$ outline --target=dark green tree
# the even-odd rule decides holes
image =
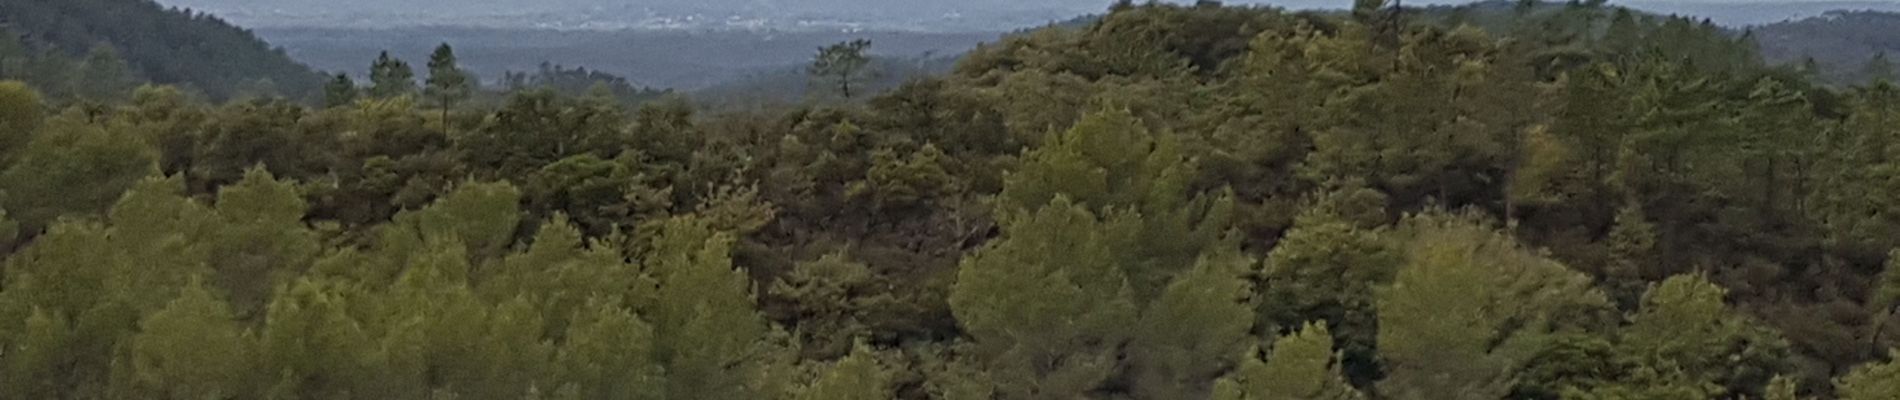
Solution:
[[[344,106],[354,103],[360,95],[360,90],[354,80],[348,74],[338,73],[324,87],[324,106],[331,108]]]
[[[392,98],[415,94],[417,90],[414,71],[407,62],[392,57],[386,50],[373,62],[370,71],[371,86],[368,93],[373,97],[380,98]]]
[[[866,52],[871,45],[871,41],[864,39],[857,39],[820,48],[807,70],[813,78],[822,82],[829,88],[836,89],[837,93],[846,99],[851,99],[857,92],[853,88],[866,77],[871,60]]]

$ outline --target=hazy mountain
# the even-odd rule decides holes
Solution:
[[[1884,54],[1891,60],[1900,57],[1900,13],[1862,12],[1838,12],[1819,17],[1762,26],[1755,30],[1756,41],[1761,44],[1763,57],[1773,63],[1800,63],[1812,58],[1821,69],[1821,76],[1831,81],[1849,83],[1863,82],[1872,77],[1864,76],[1864,68],[1876,55]]]
[[[418,27],[393,29],[267,28],[256,31],[273,43],[286,48],[290,55],[319,69],[363,75],[379,52],[386,50],[417,65],[426,59],[429,51],[440,42],[454,45],[463,65],[486,80],[499,79],[505,71],[532,71],[545,62],[592,69],[626,77],[636,85],[683,89],[696,89],[764,73],[782,71],[809,60],[819,46],[860,38],[873,40],[872,55],[901,59],[932,58],[960,54],[981,42],[994,40],[998,33],[842,32],[834,31],[788,32],[720,31],[705,32],[621,30],[613,31],[577,31],[482,28],[442,28]]]
[[[36,50],[44,50],[77,58],[86,56],[95,47],[103,45],[125,61],[129,78],[195,87],[214,97],[224,97],[236,93],[246,85],[270,86],[275,90],[295,95],[314,91],[322,82],[321,77],[247,31],[212,16],[161,7],[149,1],[131,0],[0,0],[0,34]],[[65,73],[74,68],[53,65],[41,75]],[[74,78],[82,85],[94,83],[82,74]]]
[[[859,29],[918,31],[1001,31],[1040,25],[1106,9],[1111,0],[973,0],[955,1],[925,0],[402,0],[157,0],[161,3],[211,12],[248,27],[284,27],[375,28],[440,25],[504,28],[612,29],[697,29],[850,30]],[[1612,2],[1656,13],[1703,16],[1728,25],[1762,24],[1814,16],[1830,10],[1900,10],[1900,0],[1816,0],[1794,1],[1729,0],[1637,0]],[[1349,7],[1350,0],[1229,0],[1228,4],[1261,4],[1296,9]],[[1405,1],[1409,5],[1452,4],[1465,2],[1454,0]],[[1190,3],[1196,0],[1170,0],[1174,3]]]

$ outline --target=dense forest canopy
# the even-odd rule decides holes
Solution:
[[[210,104],[174,86],[145,85],[102,100],[66,101],[36,82],[0,85],[0,399],[1255,399],[1900,399],[1900,201],[1900,88],[1886,81],[1846,88],[1821,84],[1810,69],[1766,65],[1749,40],[1696,20],[1647,16],[1597,2],[1474,13],[1423,11],[1361,0],[1348,13],[1289,13],[1276,8],[1118,3],[1101,19],[1022,32],[972,51],[949,74],[912,80],[888,91],[831,97],[783,107],[712,112],[681,96],[627,100],[607,78],[578,95],[565,82],[591,74],[554,66],[505,88],[478,88],[446,44],[425,60],[367,59],[367,83],[339,74],[323,86],[321,107],[270,95]],[[864,78],[849,44],[815,53],[813,88]]]

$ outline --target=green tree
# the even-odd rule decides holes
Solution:
[[[996,391],[1009,399],[1076,398],[1097,388],[1114,374],[1119,349],[1132,333],[1127,328],[1137,322],[1138,312],[1123,268],[1138,221],[1124,214],[1101,220],[1065,196],[1057,196],[1051,203],[1005,224],[1002,237],[962,260],[949,300],[950,308],[974,345],[975,354],[995,383]]]
[[[844,99],[852,99],[855,93],[854,86],[864,79],[872,60],[866,53],[872,42],[863,38],[819,48],[817,53],[807,71],[813,77],[824,82],[827,87],[834,88]]]
[[[423,94],[436,102],[442,113],[442,123],[446,129],[449,124],[449,112],[454,105],[469,98],[473,91],[473,81],[467,71],[461,69],[453,49],[446,42],[437,47],[431,55],[427,65],[429,74]]]
[[[14,154],[14,164],[0,173],[0,190],[5,191],[4,208],[19,221],[24,232],[38,232],[62,216],[101,213],[118,200],[124,191],[156,171],[156,152],[121,127],[103,127],[76,121],[60,120],[53,122],[25,148]]]
[[[1207,254],[1194,268],[1176,278],[1152,304],[1148,305],[1137,324],[1127,350],[1133,390],[1136,398],[1157,399],[1205,398],[1208,394],[1208,384],[1233,364],[1231,357],[1246,347],[1251,339],[1253,307],[1249,302],[1250,286],[1243,278],[1252,267],[1252,260],[1234,252]]]
[[[556,382],[558,390],[574,390],[577,398],[593,400],[627,400],[660,399],[665,389],[663,371],[654,357],[653,328],[633,314],[608,302],[595,301],[576,311],[575,322],[569,330],[556,356],[557,375]]]
[[[110,46],[102,44],[93,47],[75,73],[73,85],[75,94],[83,99],[101,102],[115,102],[128,97],[131,91],[138,83],[131,68],[119,55],[118,51]]]
[[[1855,368],[1849,373],[1835,381],[1836,393],[1842,400],[1869,400],[1893,398],[1900,395],[1900,363],[1890,361],[1866,364]],[[1889,358],[1900,359],[1900,352],[1894,352]]]
[[[0,166],[9,165],[13,155],[30,144],[44,121],[44,112],[40,93],[22,82],[14,81],[0,82]]]
[[[880,362],[872,352],[861,346],[857,350],[830,366],[810,385],[798,390],[794,400],[884,400],[894,398],[894,391],[891,383],[893,372],[892,368]]]
[[[1196,174],[1196,164],[1187,158],[1175,136],[1152,132],[1127,109],[1112,109],[1083,117],[1071,130],[1054,136],[1026,154],[1019,169],[1005,178],[1004,188],[997,197],[996,214],[1005,221],[1035,212],[1061,196],[1099,216],[1111,217],[1118,213],[1133,213],[1125,222],[1142,224],[1133,237],[1130,259],[1121,264],[1139,301],[1145,302],[1157,295],[1174,276],[1193,266],[1196,259],[1217,243],[1227,227],[1232,213],[1232,196],[1199,195],[1191,191],[1191,181]]]
[[[194,284],[185,288],[180,295],[162,310],[145,319],[141,324],[141,332],[130,339],[131,376],[122,377],[135,393],[143,393],[167,399],[211,399],[248,397],[257,381],[255,374],[256,361],[254,337],[238,324],[227,303],[216,298],[202,286]]]
[[[750,282],[742,270],[734,269],[730,255],[733,239],[729,234],[714,231],[702,221],[684,217],[665,221],[644,265],[654,273],[660,285],[654,312],[656,351],[667,372],[667,397],[721,400],[751,399],[759,389],[748,384],[758,367],[757,347],[767,333],[768,325],[756,309]]]
[[[392,98],[415,94],[417,90],[414,72],[408,63],[392,57],[386,50],[373,63],[370,71],[371,85],[368,93],[374,98]]]
[[[1341,377],[1341,361],[1334,350],[1332,336],[1322,322],[1305,324],[1303,328],[1276,340],[1267,361],[1263,362],[1250,351],[1244,357],[1239,368],[1215,384],[1213,400],[1357,400],[1365,397]]]
[[[324,105],[328,108],[340,107],[354,103],[360,95],[361,91],[353,79],[348,74],[338,73],[324,87]]]
[[[1652,288],[1644,297],[1643,308],[1632,317],[1619,336],[1619,350],[1641,370],[1632,375],[1650,375],[1671,385],[1703,391],[1709,396],[1736,396],[1759,397],[1758,391],[1782,370],[1787,344],[1774,334],[1751,324],[1745,317],[1730,310],[1724,300],[1728,292],[1698,274],[1671,277]]]
[[[1519,370],[1567,323],[1579,323],[1588,313],[1608,307],[1607,299],[1592,287],[1589,278],[1518,244],[1514,239],[1468,217],[1436,213],[1408,217],[1397,234],[1404,238],[1404,262],[1390,286],[1377,291],[1378,349],[1387,367],[1387,378],[1379,383],[1379,391],[1390,399],[1496,399],[1508,393]]]

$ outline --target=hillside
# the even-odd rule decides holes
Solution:
[[[75,59],[84,57],[98,45],[108,45],[128,65],[134,78],[160,83],[194,87],[215,98],[229,97],[242,89],[260,89],[267,85],[282,93],[296,95],[314,93],[322,78],[243,29],[230,25],[215,17],[179,9],[167,8],[149,0],[0,0],[0,26],[11,32],[29,47],[65,54]]]
[[[1821,17],[1771,24],[1755,29],[1755,37],[1762,49],[1762,56],[1773,63],[1802,63],[1811,56],[1822,68],[1822,76],[1833,82],[1864,82],[1871,78],[1865,68],[1877,55],[1886,54],[1889,59],[1900,56],[1900,13],[1860,11],[1856,12],[1834,12]]]
[[[215,103],[160,86],[135,88],[136,103],[76,104],[42,101],[31,85],[0,81],[0,400],[396,399],[465,400],[1900,400],[1900,222],[1900,85],[1826,85],[1808,74],[1763,62],[1750,38],[1700,19],[1660,17],[1598,2],[1405,10],[1374,0],[1342,12],[1124,2],[1099,17],[1012,34],[964,53],[948,72],[853,97],[846,88],[873,59],[859,43],[827,48],[811,68],[837,79],[841,99],[720,110],[595,69],[550,64],[506,77],[506,92],[474,87],[446,45],[416,75],[385,59],[365,87],[341,76],[325,86],[323,106],[276,99]],[[706,48],[608,56],[689,59]],[[760,76],[764,92],[798,83],[790,74]],[[611,42],[574,47],[610,53]]]

